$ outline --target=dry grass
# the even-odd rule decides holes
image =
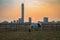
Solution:
[[[43,31],[41,33],[41,30],[40,32],[41,28],[35,29],[33,30],[35,31],[29,32],[28,33],[29,26],[26,27],[22,26],[15,27],[17,26],[13,27],[0,27],[0,40],[60,40],[60,31],[57,31],[56,30],[55,31],[56,27],[49,27],[44,27]],[[49,31],[48,32],[48,28],[50,30],[52,28],[53,30],[54,31]],[[58,29],[60,30],[60,27],[57,27],[57,28]],[[37,30],[38,30],[40,31],[36,31]],[[47,30],[47,31],[46,32],[46,30]]]
[[[46,31],[40,32],[19,32],[15,31],[17,32],[1,32],[0,35],[0,40],[60,40],[60,32],[56,32],[50,31],[51,32]]]

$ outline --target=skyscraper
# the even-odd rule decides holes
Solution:
[[[44,19],[44,23],[48,23],[48,17],[44,17],[43,21]]]
[[[22,17],[21,15],[22,21],[22,25],[24,22],[24,3],[22,3],[21,7],[22,5]]]

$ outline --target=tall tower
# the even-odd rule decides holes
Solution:
[[[24,22],[24,3],[22,3],[21,7],[22,5],[22,17],[21,15],[22,21],[22,25]]]

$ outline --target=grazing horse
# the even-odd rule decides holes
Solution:
[[[34,23],[30,24],[29,32],[30,32],[41,27],[41,23]]]

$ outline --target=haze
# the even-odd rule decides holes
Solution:
[[[34,22],[39,21],[37,20],[42,21],[43,21],[43,17],[48,17],[49,19],[49,21],[55,20],[56,21],[60,20],[60,0],[24,0],[26,1],[22,0],[0,0],[0,21],[5,21],[5,20],[9,21],[16,20],[21,17],[21,3],[24,2],[25,6],[25,21],[28,21],[28,18],[31,17],[33,21]]]

